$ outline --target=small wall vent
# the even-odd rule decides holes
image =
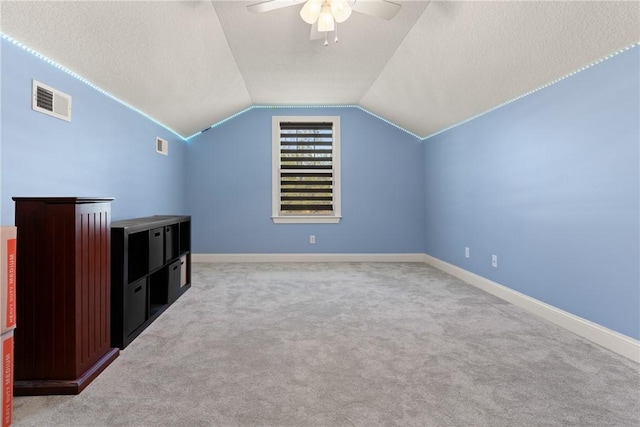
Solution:
[[[164,155],[168,155],[168,141],[160,138],[159,138],[160,137],[156,138],[156,152]]]
[[[70,122],[71,120],[71,96],[34,80],[32,82],[32,109],[51,116]]]

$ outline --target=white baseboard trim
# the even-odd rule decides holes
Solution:
[[[424,253],[386,253],[382,254],[374,253],[357,254],[345,253],[340,254],[326,253],[310,253],[302,254],[298,253],[284,254],[276,253],[262,254],[257,253],[255,254],[193,254],[191,260],[195,263],[216,263],[263,262],[267,263],[274,262],[407,262],[424,263]]]
[[[511,303],[545,319],[584,338],[640,364],[640,342],[634,339],[557,308],[502,285],[451,264],[428,255],[424,255],[425,262],[430,265],[454,276],[501,299]]]

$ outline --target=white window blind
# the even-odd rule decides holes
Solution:
[[[278,221],[282,222],[338,222],[336,221],[322,221],[321,218],[339,218],[339,128],[334,117],[326,118],[303,117],[290,120],[283,118],[274,121],[274,171],[277,163],[277,176],[274,176],[274,218],[295,218],[295,221]]]

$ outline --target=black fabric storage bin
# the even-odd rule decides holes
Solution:
[[[125,335],[128,335],[132,332],[139,326],[146,321],[147,281],[146,277],[137,281],[127,285],[124,301],[124,327]]]
[[[164,227],[156,228],[149,231],[149,271],[155,270],[160,267],[164,264]]]
[[[169,262],[173,259],[178,257],[178,242],[179,238],[178,231],[178,224],[173,224],[175,225],[164,226],[165,234],[164,240],[165,248],[165,262]]]
[[[169,265],[168,270],[169,277],[168,284],[168,294],[169,303],[173,302],[180,296],[181,290],[180,282],[181,274],[181,268],[180,261],[179,259]]]

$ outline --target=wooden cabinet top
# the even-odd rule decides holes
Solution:
[[[145,217],[121,220],[112,222],[111,228],[123,229],[130,233],[150,229],[157,228],[191,220],[191,216],[185,215],[157,215],[155,216]]]
[[[112,197],[12,197],[13,200],[17,202],[38,202],[45,203],[68,204],[93,203],[110,202],[115,199]]]

